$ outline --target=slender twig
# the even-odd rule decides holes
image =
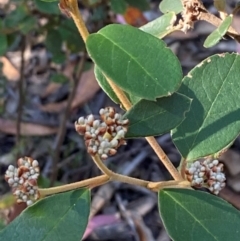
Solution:
[[[68,98],[66,107],[64,112],[62,118],[55,141],[53,147],[53,157],[52,172],[50,186],[53,186],[55,181],[57,177],[58,169],[57,165],[59,161],[61,149],[61,147],[63,143],[66,132],[66,123],[68,119],[71,109],[71,105],[76,93],[77,87],[79,82],[81,78],[81,74],[82,74],[86,57],[85,53],[79,64],[78,69],[76,75],[73,79],[73,84]]]
[[[69,13],[75,23],[75,24],[77,27],[79,32],[82,37],[84,42],[86,42],[87,38],[89,35],[89,33],[87,29],[84,21],[79,11],[78,5],[78,1],[76,0],[61,0],[60,2],[60,6]]]
[[[99,185],[102,185],[108,182],[109,181],[109,177],[106,175],[103,175],[96,177],[78,182],[73,183],[56,187],[41,189],[38,190],[40,194],[41,198],[51,195],[64,192],[81,188],[91,188],[95,187]]]
[[[146,139],[155,152],[166,168],[175,180],[183,180],[182,176],[180,174],[176,168],[174,166],[168,157],[162,149],[154,137],[146,137]]]
[[[86,40],[89,35],[89,33],[82,18],[78,8],[77,0],[65,0],[65,6],[69,12],[78,28],[80,34],[85,42],[86,42]],[[154,151],[155,151],[157,155],[166,167],[175,180],[182,180],[181,176],[166,155],[159,145],[156,141],[154,137],[148,137],[147,140],[152,147],[154,147]],[[117,96],[126,110],[129,110],[132,106],[131,102],[129,100],[125,94],[111,79],[106,76],[105,76],[110,85]],[[158,148],[155,146],[159,146]]]
[[[147,181],[139,179],[126,176],[116,173],[115,173],[106,167],[100,158],[98,154],[94,156],[92,156],[92,157],[95,163],[102,172],[107,175],[110,179],[111,180],[118,181],[131,184],[140,186],[147,187],[149,183],[149,181]]]
[[[180,172],[182,177],[184,178],[185,174],[185,171],[187,167],[187,162],[185,158],[182,158],[180,162],[179,169]]]
[[[125,94],[111,79],[106,76],[105,76],[112,89],[117,96],[118,98],[121,102],[121,103],[126,110],[128,110],[132,108],[132,104],[131,103]]]
[[[19,101],[18,106],[17,112],[17,117],[16,130],[17,128],[16,137],[16,144],[19,145],[21,138],[21,125],[22,113],[24,102],[24,82],[24,78],[25,60],[24,56],[26,45],[26,38],[23,34],[22,36],[21,43],[21,59],[20,74],[20,78],[18,82]],[[19,155],[19,151],[17,151],[17,158]],[[19,150],[19,148],[16,149]]]
[[[147,188],[153,191],[158,192],[160,190],[164,188],[186,188],[191,189],[190,183],[186,180],[180,180],[178,181],[175,180],[171,181],[165,181],[157,183],[151,182],[149,184]]]

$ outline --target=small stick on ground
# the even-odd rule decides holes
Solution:
[[[77,69],[76,72],[71,90],[68,98],[66,107],[64,112],[62,118],[58,132],[54,143],[53,150],[53,156],[52,173],[51,177],[50,186],[53,186],[57,178],[58,170],[57,164],[58,164],[60,157],[61,147],[63,143],[66,132],[66,123],[68,118],[71,111],[71,105],[76,93],[77,87],[81,78],[82,72],[83,72],[84,64],[86,59],[86,55],[85,53],[81,60]]]
[[[21,127],[22,111],[24,103],[24,75],[25,63],[24,54],[26,46],[26,37],[22,35],[21,46],[21,57],[20,74],[20,78],[18,82],[19,101],[17,111],[17,120],[16,127],[17,131],[16,136],[16,145],[17,147],[20,143],[21,137]],[[19,150],[19,148],[17,148],[17,152],[16,154],[17,158],[15,159],[18,159],[20,155]]]

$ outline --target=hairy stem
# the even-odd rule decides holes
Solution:
[[[155,152],[166,168],[175,180],[183,180],[183,179],[178,171],[173,165],[172,163],[167,156],[158,143],[154,137],[146,137],[146,139]]]
[[[74,22],[77,27],[79,32],[82,37],[84,42],[86,42],[87,38],[89,35],[89,33],[87,29],[84,21],[79,11],[78,5],[78,1],[76,0],[65,0],[71,17],[72,17]]]
[[[51,195],[64,192],[81,188],[92,188],[106,183],[109,181],[109,177],[106,175],[102,175],[97,177],[96,177],[85,180],[78,182],[73,183],[65,185],[54,187],[43,189],[39,189],[40,197],[42,198]]]
[[[191,188],[190,183],[188,181],[184,180],[178,181],[174,180],[174,181],[161,182],[155,183],[151,182],[151,184],[150,182],[147,188],[153,191],[157,192],[162,189],[165,188]]]
[[[106,76],[105,76],[109,84],[118,98],[121,102],[124,108],[127,110],[131,109],[132,105],[131,103],[125,94],[111,79]]]
[[[95,163],[102,172],[107,175],[110,179],[111,180],[118,181],[131,184],[140,186],[147,187],[150,182],[148,181],[143,180],[126,176],[119,174],[116,173],[107,168],[104,164],[100,158],[98,154],[94,156],[92,156],[92,157]]]

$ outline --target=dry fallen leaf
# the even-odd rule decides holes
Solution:
[[[58,128],[35,124],[29,123],[21,123],[21,135],[30,136],[43,136],[55,134],[57,132]],[[15,135],[16,135],[17,131],[17,126],[16,121],[8,120],[0,118],[0,131],[4,133]]]
[[[89,70],[84,72],[82,75],[77,88],[76,94],[71,106],[71,109],[77,108],[92,98],[95,94],[100,88],[95,78],[94,71],[94,67]],[[51,112],[59,112],[63,110],[65,108],[67,101],[61,101],[63,102],[55,103],[50,103],[39,107],[42,111]]]
[[[62,84],[51,82],[46,88],[40,95],[42,98],[45,98],[57,91],[62,85]]]
[[[92,98],[100,88],[95,78],[94,72],[94,68],[92,68],[89,70],[84,72],[82,75],[81,79],[77,88],[76,94],[71,106],[72,109],[76,108],[80,106]]]
[[[99,227],[115,223],[118,223],[120,221],[120,217],[119,219],[118,215],[98,215],[94,217],[90,219],[90,220],[84,234],[83,239],[86,239],[93,231],[95,229]]]
[[[9,81],[18,81],[20,78],[20,74],[16,67],[14,67],[12,63],[5,57],[1,57],[0,59],[0,63],[1,61],[3,65],[2,71],[4,75]]]

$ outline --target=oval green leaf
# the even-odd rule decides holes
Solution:
[[[41,12],[48,14],[54,14],[58,15],[60,14],[60,10],[59,9],[58,4],[57,2],[49,1],[48,2],[40,0],[34,0],[35,3],[38,10]]]
[[[185,119],[172,133],[172,137],[175,144],[182,155],[188,161],[192,161],[196,159],[217,153],[226,147],[237,138],[240,132],[240,83],[239,79],[240,73],[240,56],[237,54],[227,54],[215,55],[205,60],[197,66],[183,79],[183,83],[178,91],[192,99],[193,99],[190,111],[186,115]]]
[[[159,6],[160,9],[162,13],[175,12],[177,14],[183,11],[183,7],[182,0],[162,0]]]
[[[167,48],[164,42],[158,39],[153,36],[131,26],[113,24],[101,29],[98,33],[90,35],[87,40],[87,49],[91,57],[101,70],[127,93],[149,100],[156,100],[157,98],[170,95],[178,89],[182,78],[182,71],[179,61],[169,48]]]
[[[145,11],[149,10],[149,4],[148,0],[136,0],[138,1],[134,0],[125,0],[130,6],[140,9],[141,11]],[[119,1],[121,0],[117,0]]]
[[[171,33],[172,29],[173,26],[176,20],[176,14],[173,12],[171,12],[166,14],[148,23],[140,28],[141,30],[161,39],[162,38],[166,36],[167,34]]]
[[[3,20],[3,27],[5,28],[9,28],[9,29],[13,28],[18,28],[20,22],[22,21],[29,16],[28,10],[27,10],[26,6],[22,5],[20,5],[14,10],[5,16]]]
[[[90,194],[89,190],[81,189],[80,190],[72,191],[48,197],[40,201],[28,208],[18,217],[4,229],[0,233],[0,240],[15,241],[27,241],[25,240],[34,241],[77,241],[81,240],[87,226],[90,207]]]
[[[121,14],[124,14],[125,13],[128,6],[128,5],[125,0],[111,0],[110,3],[111,8],[113,12]]]
[[[228,29],[231,25],[232,21],[232,15],[226,17],[219,27],[210,34],[207,38],[204,43],[204,47],[207,48],[209,48],[217,44],[223,37],[226,33]]]
[[[54,2],[59,0],[42,0],[40,1],[47,2]]]
[[[96,79],[99,85],[103,90],[113,101],[114,102],[118,104],[122,103],[120,101],[113,90],[112,89],[107,80],[103,74],[102,72],[96,64],[94,70],[94,71]]]
[[[213,195],[204,192],[186,189],[164,189],[159,192],[159,210],[165,227],[171,238],[175,241],[216,241],[239,240],[240,234],[240,212],[227,202]]]
[[[0,56],[3,56],[6,52],[8,48],[7,35],[3,34],[0,33]]]
[[[71,53],[77,53],[84,50],[85,49],[85,45],[82,39],[77,30],[76,26],[72,20],[73,19],[64,19],[57,30],[58,30],[61,36],[61,38],[66,44]],[[54,42],[55,43],[56,39]]]
[[[125,118],[129,119],[130,123],[128,131],[126,137],[128,138],[139,137],[154,136],[163,134],[169,131],[179,125],[183,121],[185,117],[185,113],[190,110],[191,101],[189,98],[178,93],[174,93],[174,94],[168,97],[164,97],[153,101],[141,100],[127,112],[124,116]]]
[[[114,91],[113,91],[106,78],[102,72],[96,64],[94,70],[94,71],[96,79],[98,83],[102,89],[112,100],[114,102],[118,104],[122,104],[121,103]],[[137,103],[137,102],[141,100],[139,97],[125,93],[130,101],[133,105]]]

